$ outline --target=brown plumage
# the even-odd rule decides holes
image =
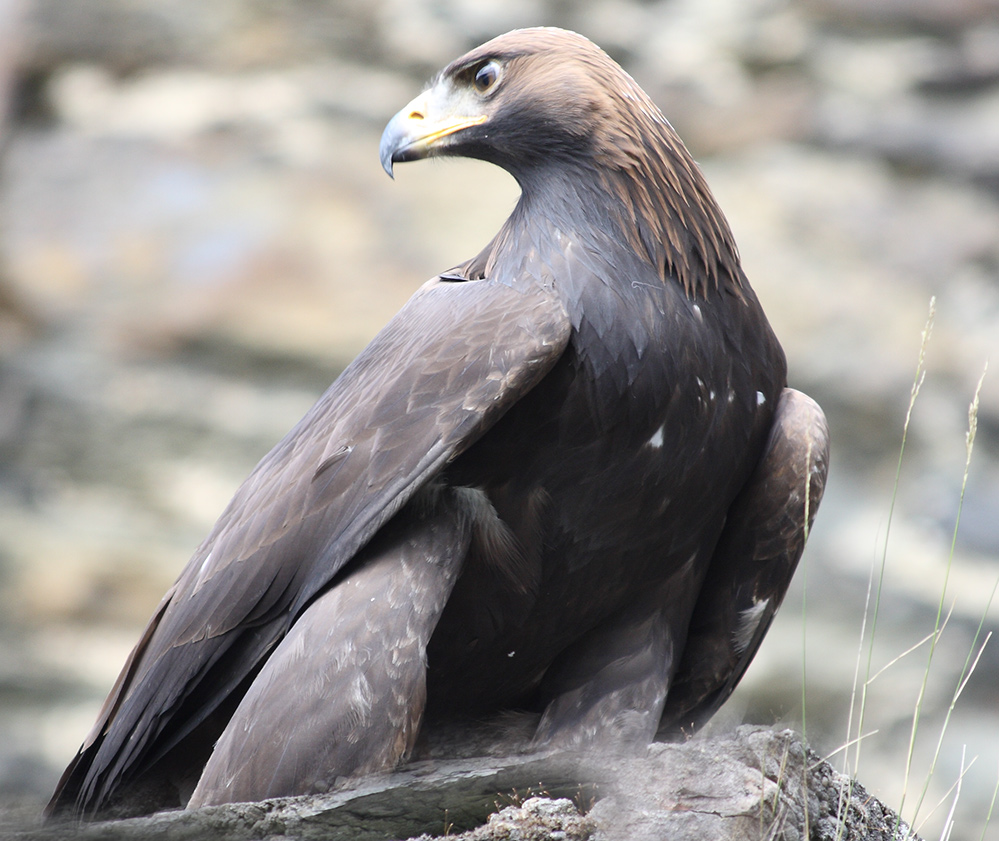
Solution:
[[[489,160],[513,173],[523,192],[511,217],[481,253],[425,284],[247,479],[155,613],[49,807],[81,814],[198,805],[323,790],[345,776],[393,767],[407,757],[421,728],[442,720],[515,708],[538,712],[537,745],[646,742],[659,732],[693,728],[724,702],[752,658],[785,592],[824,486],[829,451],[824,418],[812,400],[785,387],[785,358],[742,271],[731,233],[699,170],[655,105],[613,61],[583,37],[554,28],[510,32],[459,58],[390,122],[381,141],[383,166],[433,155],[461,155]]]

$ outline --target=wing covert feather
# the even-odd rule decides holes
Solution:
[[[667,698],[660,733],[679,728],[689,733],[709,719],[734,690],[755,655],[783,599],[805,545],[805,541],[824,492],[829,464],[829,431],[823,411],[809,396],[786,387],[780,397],[768,443],[756,470],[730,510],[689,627],[683,659]]]
[[[451,282],[434,279],[425,284],[359,355],[296,426],[260,462],[239,489],[154,616],[104,706],[101,717],[60,784],[50,809],[75,801],[88,812],[101,807],[121,780],[135,776],[199,725],[245,677],[253,673],[306,604],[335,577],[338,571],[422,485],[482,435],[506,410],[545,376],[567,345],[570,329],[568,317],[552,291],[535,284],[515,287],[488,280]],[[177,710],[196,692],[200,709],[197,719],[176,720]],[[210,686],[213,669],[227,676],[223,686]]]

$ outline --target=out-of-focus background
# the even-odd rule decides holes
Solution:
[[[744,721],[801,724],[803,680],[807,735],[818,752],[831,755],[858,732],[858,715],[848,727],[869,576],[886,559],[874,647],[860,649],[860,675],[879,673],[868,689],[859,762],[852,747],[849,767],[875,795],[915,818],[928,839],[939,836],[960,779],[954,839],[979,839],[999,772],[999,640],[989,642],[955,708],[934,764],[938,735],[999,573],[999,370],[986,377],[960,530],[948,578],[947,564],[964,469],[968,405],[987,357],[999,364],[999,8],[998,0],[505,0],[0,0],[0,696],[0,805],[23,815],[37,809],[83,738],[140,628],[243,477],[423,280],[478,251],[516,201],[516,186],[503,172],[470,161],[399,165],[394,184],[380,170],[376,153],[381,127],[441,65],[483,40],[518,25],[553,24],[576,29],[600,43],[649,90],[701,162],[740,242],[746,268],[790,357],[790,383],[814,395],[828,412],[834,441],[831,481],[805,559],[778,622],[718,726]],[[888,530],[901,437],[931,295],[937,310]],[[941,593],[948,620],[927,673],[928,643],[891,663],[933,631]],[[926,676],[914,756],[908,760],[912,719]],[[998,607],[985,620],[980,640],[997,626]]]

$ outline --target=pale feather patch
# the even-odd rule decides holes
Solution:
[[[656,449],[661,449],[664,443],[664,435],[665,423],[656,430],[647,442],[648,445]]]
[[[741,655],[746,651],[753,638],[769,604],[770,599],[765,599],[740,612],[737,627],[734,633],[734,643],[736,651]]]
[[[210,574],[210,567],[213,553],[210,550],[200,567],[194,585],[193,592],[198,592],[205,582],[212,577]]]
[[[472,549],[486,565],[498,572],[519,591],[533,590],[536,573],[528,563],[521,545],[511,529],[500,517],[485,492],[478,488],[465,487],[454,489],[455,498],[472,524]]]

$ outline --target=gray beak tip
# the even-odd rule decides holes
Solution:
[[[380,162],[386,173],[394,180],[393,166],[400,143],[404,135],[398,114],[387,125],[381,138],[379,149]]]
[[[389,177],[394,180],[393,159],[392,150],[383,148],[380,155],[380,160],[382,167]]]

